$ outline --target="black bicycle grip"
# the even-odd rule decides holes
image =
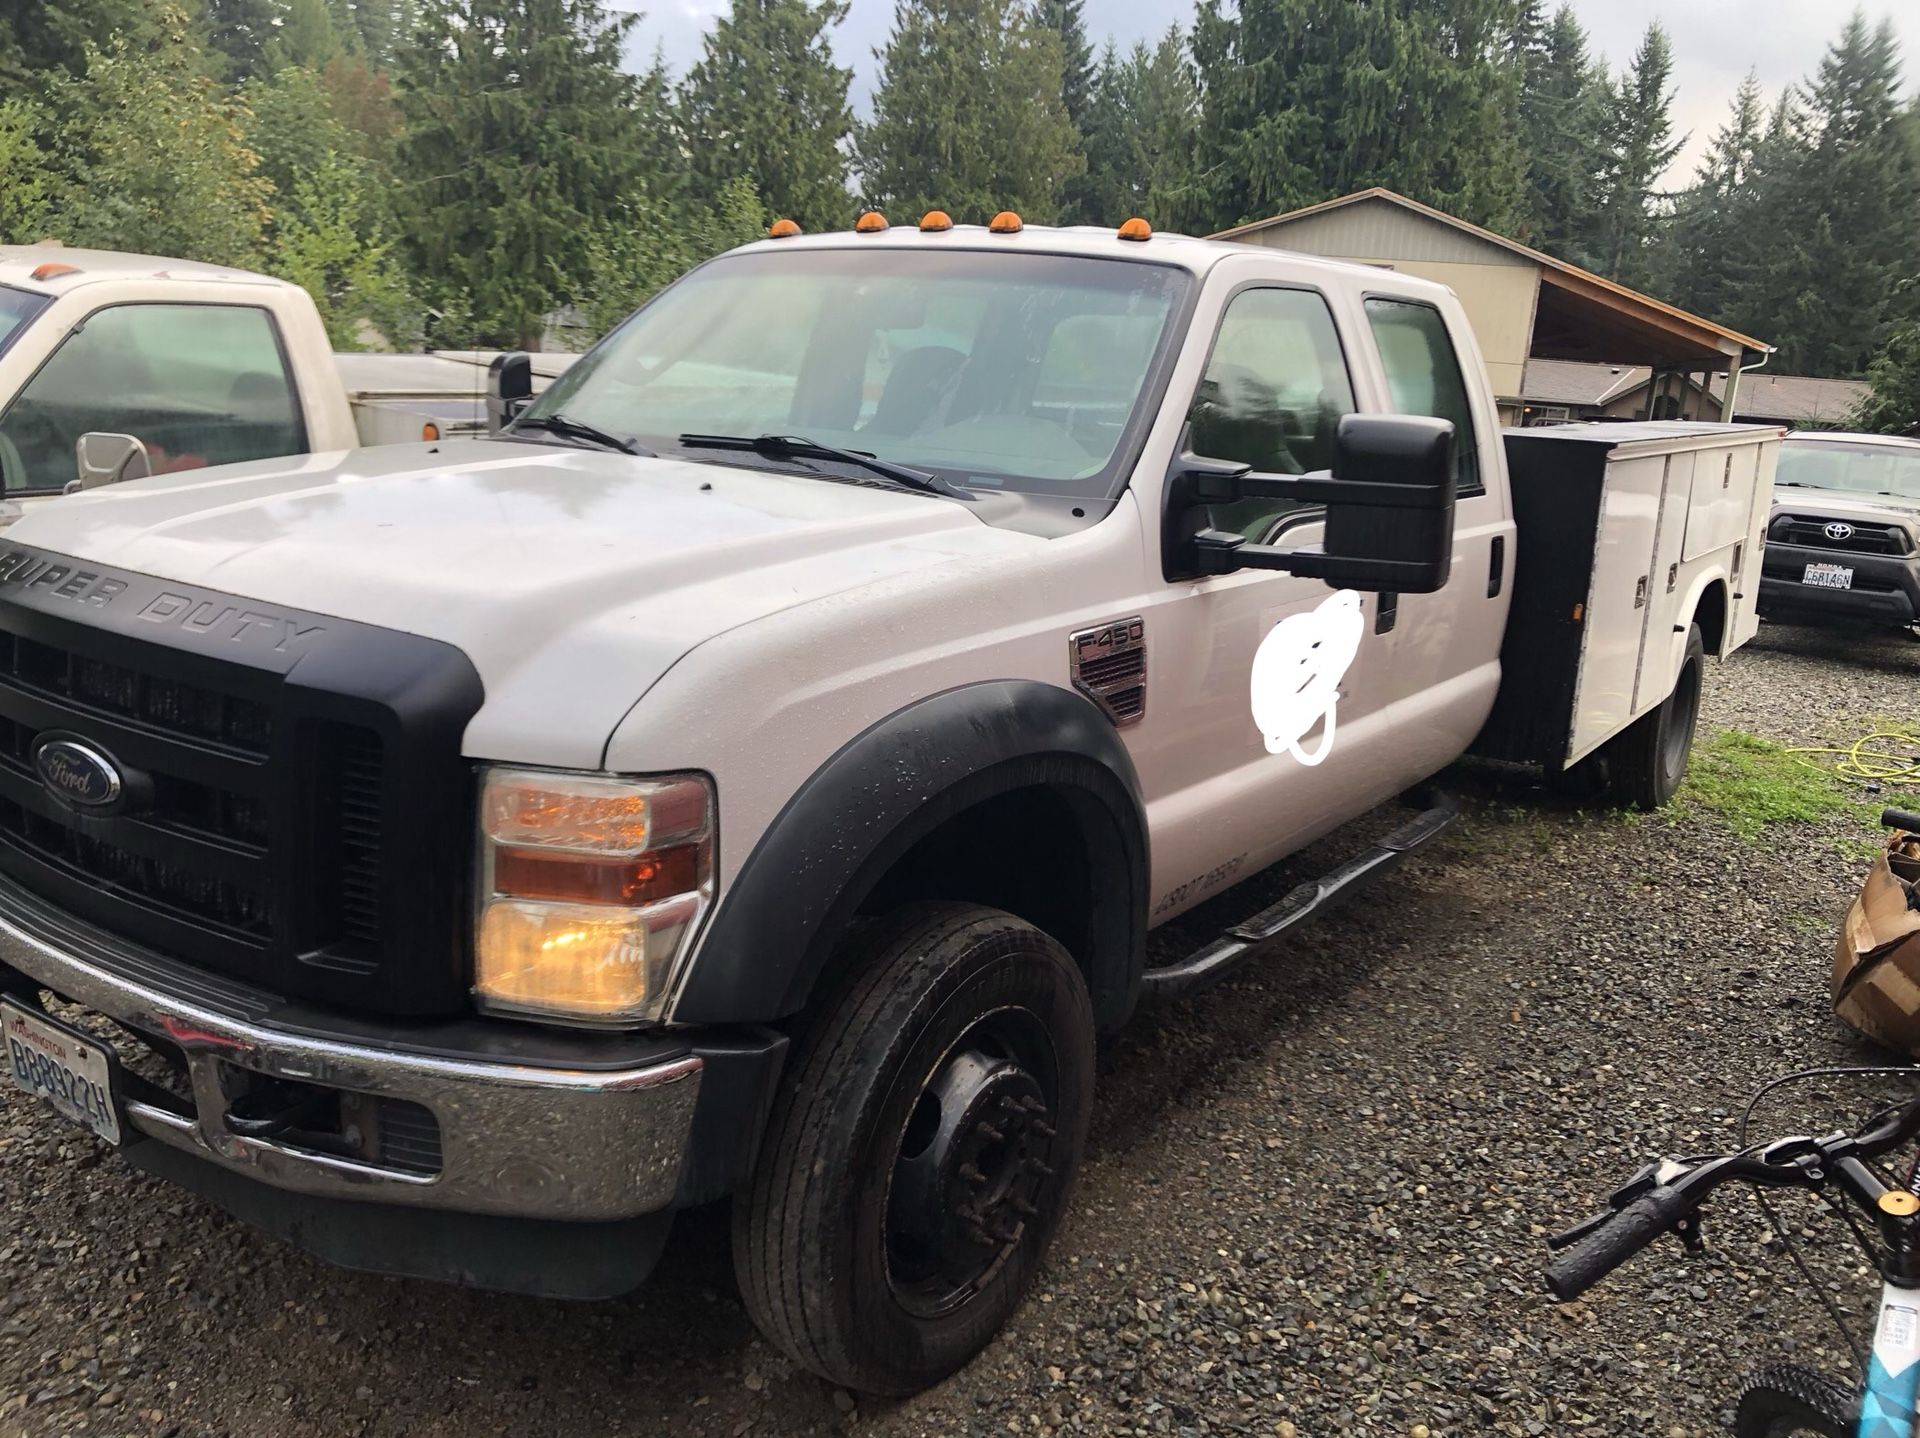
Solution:
[[[1920,833],[1920,813],[1898,808],[1888,807],[1883,809],[1880,819],[1882,826],[1911,832]]]
[[[1687,1196],[1670,1187],[1656,1187],[1621,1211],[1581,1241],[1555,1258],[1545,1270],[1548,1290],[1561,1302],[1576,1299],[1691,1213],[1691,1203]]]

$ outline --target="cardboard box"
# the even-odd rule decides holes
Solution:
[[[1886,851],[1876,857],[1860,893],[1848,911],[1837,942],[1832,979],[1832,998],[1837,1016],[1868,1037],[1913,1057],[1920,1057],[1920,907],[1920,836],[1902,832],[1890,838]]]

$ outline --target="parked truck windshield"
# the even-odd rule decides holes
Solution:
[[[48,301],[46,296],[0,284],[0,354],[5,351],[17,335]]]
[[[1867,441],[1826,441],[1795,436],[1782,445],[1778,461],[1776,483],[1781,486],[1814,488],[1883,496],[1920,502],[1920,445]]]
[[[798,435],[929,470],[969,486],[1076,495],[1107,495],[1148,416],[1142,398],[1166,348],[1190,277],[1172,266],[1074,257],[959,250],[944,253],[876,248],[763,252],[725,257],[695,271],[635,315],[550,389],[529,411],[535,418],[560,413],[672,454],[687,434]]]

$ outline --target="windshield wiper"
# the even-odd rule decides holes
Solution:
[[[509,431],[531,430],[547,432],[563,438],[582,440],[632,455],[650,457],[655,453],[629,438],[624,438],[590,424],[559,413],[544,415],[524,415],[515,420]]]
[[[968,501],[974,497],[971,492],[932,473],[877,457],[870,453],[830,445],[800,436],[765,434],[756,436],[709,434],[682,434],[678,441],[685,448],[731,449],[751,452],[775,459],[796,458],[815,458],[841,462],[858,467],[907,489]]]

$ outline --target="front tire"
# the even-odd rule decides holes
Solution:
[[[1855,1438],[1860,1407],[1853,1392],[1826,1375],[1792,1365],[1777,1365],[1760,1370],[1749,1381],[1737,1403],[1734,1426],[1735,1438],[1792,1438],[1796,1435],[1819,1435],[1823,1438]]]
[[[1673,798],[1686,774],[1698,721],[1705,660],[1704,644],[1698,624],[1690,625],[1684,657],[1672,692],[1659,707],[1644,715],[1607,747],[1607,765],[1615,796],[1647,812],[1664,806]]]
[[[914,1393],[953,1373],[986,1345],[1022,1300],[1065,1208],[1087,1138],[1094,1076],[1094,1023],[1086,982],[1070,955],[1049,936],[1011,915],[974,905],[921,902],[874,921],[852,941],[842,982],[801,1037],[774,1106],[754,1177],[733,1208],[735,1268],[746,1306],[767,1339],[807,1368],[844,1387],[887,1396]]]

